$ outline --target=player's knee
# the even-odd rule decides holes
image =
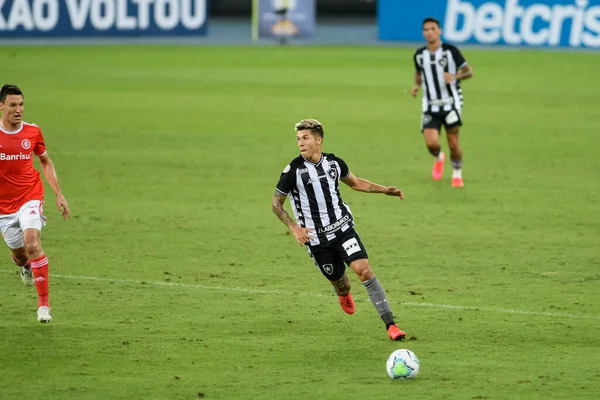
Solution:
[[[368,263],[364,262],[366,263],[361,263],[356,269],[355,271],[357,276],[361,282],[363,282],[373,278],[374,275]]]
[[[375,276],[370,268],[367,268],[367,269],[363,271],[360,277],[360,281],[363,282],[364,282],[373,278]]]
[[[435,148],[439,149],[439,132],[435,130],[431,129],[425,129],[424,132],[424,137],[426,145],[429,149]]]
[[[449,147],[451,154],[460,154],[461,150],[458,141],[454,142],[449,143]]]
[[[40,257],[43,253],[40,242],[38,241],[33,241],[25,243],[25,251],[29,259],[32,259]]]
[[[437,138],[426,138],[425,142],[427,147],[430,151],[435,150],[440,148],[439,141]]]
[[[452,151],[460,151],[460,149],[458,141],[454,141],[449,143],[449,149]]]

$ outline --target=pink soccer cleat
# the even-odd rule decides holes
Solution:
[[[391,340],[398,341],[405,339],[406,335],[403,331],[399,329],[397,325],[390,325],[388,329],[388,334]]]
[[[340,305],[344,312],[345,312],[350,315],[352,315],[355,311],[355,305],[352,297],[350,293],[346,296],[338,296],[339,301]]]
[[[462,187],[464,186],[464,182],[462,178],[453,178],[452,181],[452,187]]]
[[[442,160],[436,160],[433,167],[432,172],[432,176],[433,180],[437,181],[441,179],[443,174],[444,167],[445,157],[444,153],[440,153],[441,159]]]

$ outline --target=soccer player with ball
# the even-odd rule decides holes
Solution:
[[[64,219],[70,218],[69,207],[59,185],[54,165],[47,153],[42,133],[38,125],[23,122],[24,102],[23,92],[16,85],[4,85],[0,90],[0,111],[2,115],[0,122],[0,230],[6,243],[10,249],[13,262],[21,268],[21,278],[27,286],[35,285],[38,293],[38,301],[37,320],[42,323],[50,322],[52,318],[50,314],[48,279],[48,260],[41,246],[41,230],[45,223],[42,208],[44,200],[44,186],[39,173],[34,167],[33,154],[39,158],[41,169],[56,198],[56,204]]]
[[[371,269],[366,250],[358,234],[354,229],[354,221],[349,206],[342,201],[339,189],[339,180],[359,192],[386,194],[403,200],[403,192],[395,187],[379,185],[353,175],[345,162],[334,154],[322,152],[324,132],[322,124],[315,119],[305,119],[296,124],[295,129],[300,155],[286,166],[280,176],[272,202],[272,208],[277,217],[290,229],[299,245],[307,247],[309,254],[323,275],[329,280],[338,296],[340,305],[345,313],[353,315],[356,306],[350,293],[351,285],[345,271],[346,265],[352,269],[366,289],[373,305],[385,324],[389,337],[393,340],[401,340],[405,338],[405,333],[399,329],[395,322],[383,288]],[[285,200],[289,196],[296,222],[292,219],[283,207]]]

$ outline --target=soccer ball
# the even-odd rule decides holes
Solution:
[[[393,379],[410,378],[414,378],[418,375],[420,368],[420,362],[416,355],[411,351],[407,349],[398,349],[389,356],[386,363],[386,369],[389,376]]]

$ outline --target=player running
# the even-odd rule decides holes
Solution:
[[[6,243],[10,249],[13,262],[21,268],[21,278],[27,286],[35,285],[38,293],[38,301],[37,320],[42,323],[51,322],[52,318],[50,313],[48,275],[48,260],[41,246],[41,230],[45,223],[42,207],[44,200],[44,186],[39,173],[34,167],[33,154],[39,158],[41,169],[56,198],[56,204],[64,219],[70,218],[69,207],[61,191],[54,165],[47,153],[42,133],[38,125],[23,122],[24,102],[24,94],[17,86],[5,84],[0,90],[0,111],[2,115],[0,121],[0,230]]]
[[[395,187],[379,185],[353,175],[344,161],[332,153],[322,153],[322,147],[324,132],[322,124],[315,119],[306,119],[296,124],[295,128],[300,155],[287,165],[280,176],[272,201],[272,210],[277,216],[290,230],[299,244],[307,247],[309,254],[321,272],[329,281],[337,294],[341,308],[348,314],[355,313],[355,304],[350,293],[351,285],[346,272],[346,265],[352,269],[366,290],[374,307],[385,325],[389,337],[393,340],[401,340],[405,338],[405,334],[396,324],[386,296],[385,291],[370,267],[366,250],[358,234],[355,230],[353,217],[347,204],[343,203],[339,190],[340,180],[355,191],[384,194],[403,199],[403,192]],[[291,219],[283,206],[288,195],[293,209],[296,222]]]

